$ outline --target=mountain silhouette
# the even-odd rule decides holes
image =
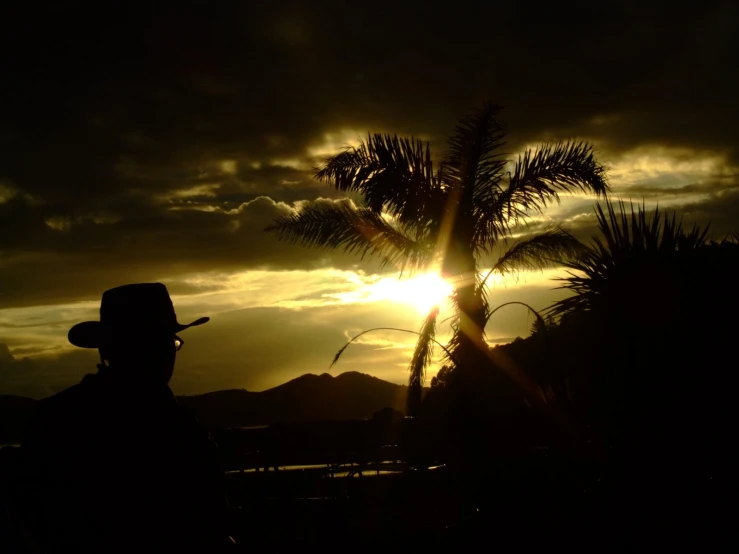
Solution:
[[[306,374],[276,387],[260,392],[235,389],[219,391],[193,396],[178,396],[179,402],[193,411],[205,426],[212,428],[221,428],[279,423],[295,423],[315,421],[370,419],[374,413],[387,407],[400,411],[404,410],[407,387],[395,384],[358,372],[347,372],[334,377],[328,374]],[[0,395],[0,444],[18,442],[34,413],[36,400],[14,395]]]
[[[251,392],[244,390],[226,390],[195,396],[179,397],[180,403],[192,409],[207,427],[227,427],[266,424],[331,420],[370,419],[376,411],[389,407],[403,412],[408,387],[394,384],[359,372],[347,372],[334,377],[325,373],[321,375],[306,374],[276,387],[260,392]]]

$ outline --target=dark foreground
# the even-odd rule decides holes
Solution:
[[[229,479],[234,535],[242,552],[296,552],[307,548],[328,552],[465,552],[500,549],[530,550],[613,551],[628,548],[668,548],[693,546],[704,551],[724,551],[736,545],[730,513],[720,507],[730,494],[728,490],[689,490],[676,483],[674,492],[658,497],[648,490],[639,491],[624,480],[610,482],[592,468],[546,464],[546,460],[528,460],[514,469],[508,464],[491,464],[490,472],[476,483],[469,480],[470,476],[456,477],[447,469],[389,475],[337,478],[319,477],[316,473],[286,472],[237,475]]]
[[[595,476],[590,483],[563,474],[558,477],[547,473],[545,460],[532,460],[527,468],[521,462],[515,472],[501,464],[491,463],[488,474],[475,483],[455,475],[448,468],[377,475],[369,471],[360,476],[331,477],[318,470],[233,474],[229,476],[229,493],[232,504],[234,538],[244,551],[273,552],[292,552],[307,548],[319,549],[324,552],[389,552],[440,551],[509,544],[522,546],[562,539],[571,545],[589,535],[596,535],[607,522],[605,499],[608,493]]]
[[[381,473],[365,469],[361,476],[347,471],[333,474],[325,468],[227,473],[228,494],[231,504],[230,527],[237,544],[233,551],[275,553],[319,550],[326,553],[475,551],[481,549],[612,551],[628,548],[668,548],[691,545],[703,551],[728,551],[736,545],[730,489],[725,478],[707,479],[703,487],[695,487],[695,479],[676,478],[670,491],[649,487],[649,477],[596,463],[561,459],[543,451],[522,458],[490,461],[483,471],[454,471],[448,467]],[[0,540],[3,552],[25,551],[17,549],[3,512]]]

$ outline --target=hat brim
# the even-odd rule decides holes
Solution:
[[[74,325],[68,333],[68,339],[71,344],[81,348],[98,348],[110,343],[112,338],[108,329],[99,321],[88,321]],[[198,326],[208,322],[210,317],[202,317],[188,324],[177,324],[171,330],[173,334],[180,332],[190,327]]]

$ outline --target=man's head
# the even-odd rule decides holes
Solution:
[[[201,318],[187,325],[179,324],[170,298],[165,285],[158,283],[127,285],[108,290],[103,295],[100,312],[100,321],[83,322],[74,326],[69,332],[69,341],[79,347],[99,349],[103,362],[113,370],[138,381],[156,383],[167,383],[173,374],[176,352],[182,346],[182,340],[175,334],[189,327],[206,323],[210,318]]]
[[[173,374],[177,349],[174,335],[170,333],[150,332],[122,334],[114,338],[112,342],[99,348],[101,359],[105,365],[139,382],[168,383]]]

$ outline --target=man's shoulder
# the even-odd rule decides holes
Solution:
[[[90,393],[95,386],[94,377],[96,376],[92,374],[85,376],[81,382],[65,389],[53,395],[43,399],[39,403],[39,408],[46,410],[58,408],[71,404],[76,404]]]
[[[51,443],[57,446],[76,430],[86,414],[90,412],[87,388],[83,383],[78,383],[38,402],[34,416],[25,434],[22,444],[26,450],[32,445],[48,447]]]
[[[85,376],[81,382],[65,389],[49,397],[43,399],[38,403],[36,413],[37,419],[43,420],[48,424],[53,424],[56,418],[64,419],[68,416],[79,413],[87,412],[86,406],[94,400],[97,395],[96,389],[95,374]]]

